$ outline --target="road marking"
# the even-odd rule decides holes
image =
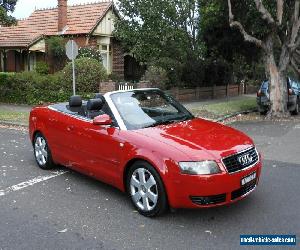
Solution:
[[[17,184],[0,191],[0,196],[4,196],[9,193],[12,192],[21,190],[30,186],[32,186],[36,184],[53,178],[64,174],[68,172],[68,171],[61,170],[59,171],[53,172],[49,175],[45,176],[39,176],[33,179]]]

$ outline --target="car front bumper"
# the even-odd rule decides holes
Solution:
[[[242,199],[252,192],[256,187],[259,181],[262,165],[261,160],[257,164],[250,168],[231,174],[224,172],[220,174],[205,176],[197,176],[180,174],[172,179],[173,180],[169,183],[168,192],[168,197],[171,208],[204,208],[224,205],[232,203]],[[256,171],[256,179],[242,186],[240,181],[245,177],[250,175]]]

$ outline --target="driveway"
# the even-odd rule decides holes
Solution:
[[[264,157],[264,166],[260,183],[256,191],[245,199],[230,206],[209,209],[195,210],[179,210],[154,219],[144,218],[135,211],[126,195],[107,185],[75,172],[63,168],[53,171],[43,171],[37,168],[34,161],[32,149],[26,131],[10,129],[0,125],[0,196],[0,229],[0,249],[240,249],[239,240],[240,234],[293,234],[300,235],[300,201],[298,193],[300,189],[300,119],[292,122],[238,122],[231,125],[253,137]]]

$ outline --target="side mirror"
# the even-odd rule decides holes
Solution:
[[[110,125],[112,124],[112,120],[109,115],[105,114],[101,115],[100,115],[94,118],[93,120],[93,124],[96,125]]]

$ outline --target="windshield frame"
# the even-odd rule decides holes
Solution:
[[[159,94],[163,96],[163,98],[167,98],[165,99],[171,98],[172,102],[172,106],[174,105],[175,108],[182,112],[187,116],[187,120],[189,119],[193,119],[195,118],[191,113],[190,111],[186,109],[183,105],[170,95],[169,95],[163,91],[157,88],[148,88],[144,89],[137,89],[121,91],[117,91],[106,93],[104,96],[114,115],[116,119],[121,130],[134,130],[143,129],[152,126],[148,126],[139,128],[131,128],[127,126],[126,125],[119,111],[112,98],[113,95],[118,94],[132,92],[152,91],[159,92]],[[180,120],[177,121],[180,122]]]

